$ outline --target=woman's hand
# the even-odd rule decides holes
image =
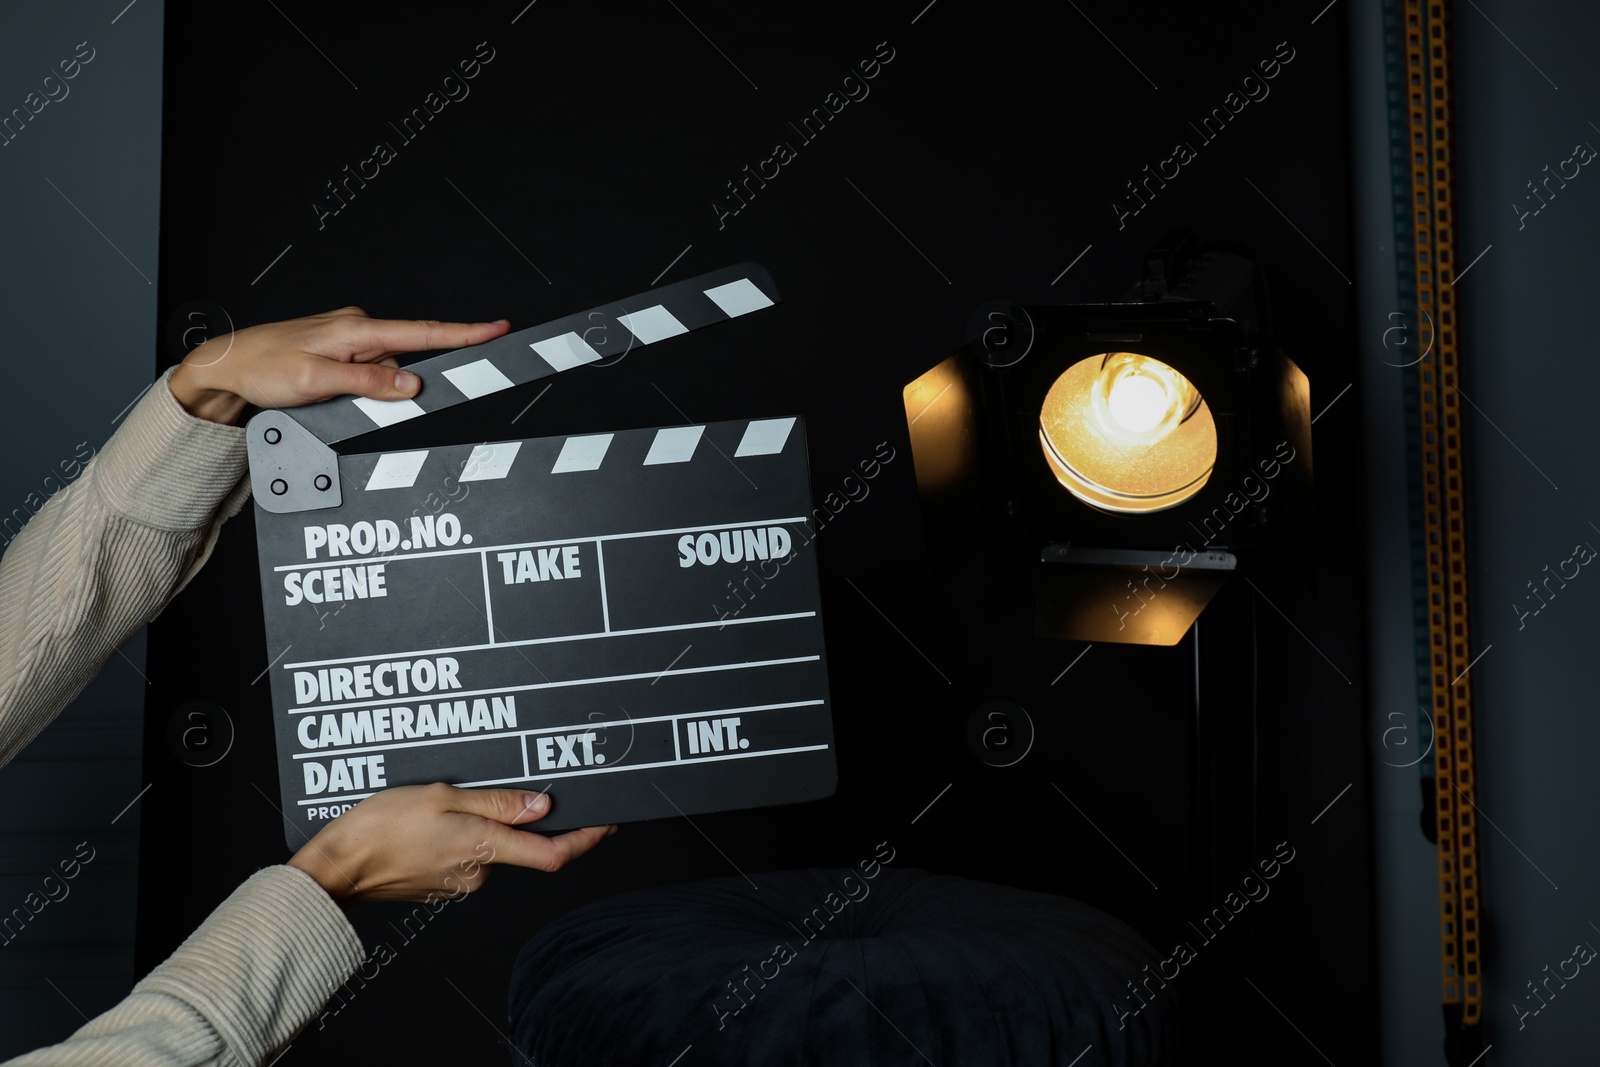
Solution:
[[[551,808],[547,795],[510,789],[462,789],[442,784],[390,788],[364,800],[320,830],[288,863],[309,873],[341,906],[363,900],[429,900],[458,896],[481,887],[492,864],[510,864],[553,872],[585,853],[616,830],[615,826],[585,828],[549,837],[510,828],[543,817]]]
[[[171,393],[190,414],[223,424],[235,424],[248,404],[261,408],[297,407],[349,393],[389,401],[414,397],[421,381],[415,375],[398,369],[395,353],[466,347],[501,336],[510,328],[507,321],[468,324],[418,320],[377,320],[358,307],[348,307],[322,314],[246,328],[207,341],[193,349],[169,379]]]

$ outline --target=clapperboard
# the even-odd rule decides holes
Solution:
[[[351,397],[256,416],[247,425],[286,840],[296,848],[325,823],[381,788],[429,782],[548,789],[556,803],[540,830],[811,800],[832,793],[836,778],[817,577],[805,522],[811,507],[804,422],[798,417],[765,418],[340,456],[331,444],[601,359],[584,337],[597,326],[644,346],[772,306],[780,297],[764,269],[746,263],[413,364],[424,385],[415,399],[387,403]]]

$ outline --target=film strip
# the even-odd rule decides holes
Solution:
[[[381,788],[430,782],[549,790],[557,803],[541,830],[809,800],[834,791],[835,764],[815,558],[809,550],[811,502],[804,421],[791,416],[338,455],[327,444],[594,361],[594,329],[649,345],[778,303],[766,273],[747,265],[685,282],[411,366],[425,383],[416,401],[396,410],[347,397],[299,409],[263,412],[248,427],[285,837],[296,848],[322,825]]]
[[[1434,746],[1431,779],[1438,853],[1442,998],[1447,1012],[1465,1027],[1477,1027],[1482,1020],[1481,887],[1475,796],[1476,786],[1464,497],[1465,456],[1459,402],[1460,349],[1455,291],[1457,253],[1454,211],[1453,110],[1450,30],[1452,6],[1439,1],[1393,0],[1386,7],[1392,146],[1396,183],[1396,231],[1402,313],[1416,326],[1428,325],[1429,352],[1406,373],[1414,603],[1418,635],[1427,641],[1418,651],[1418,693],[1429,709]]]

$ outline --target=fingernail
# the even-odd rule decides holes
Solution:
[[[510,324],[508,319],[503,318],[498,320],[495,320],[493,324],[500,325],[508,325]]]
[[[617,833],[619,829],[619,824],[610,824],[604,836],[609,837]]]
[[[417,375],[409,372],[401,371],[395,375],[395,387],[398,391],[411,396],[417,391],[420,381]]]
[[[530,810],[538,814],[542,814],[549,810],[550,804],[548,796],[542,793],[525,794],[525,806]]]

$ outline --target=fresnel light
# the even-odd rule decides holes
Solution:
[[[970,345],[907,386],[904,402],[934,556],[953,546],[985,545],[989,552],[1026,551],[1037,566],[1039,635],[1085,640],[1173,645],[1246,554],[1257,553],[1303,502],[1310,483],[1309,392],[1304,374],[1272,344],[1265,286],[1249,252],[1229,245],[1202,246],[1180,231],[1150,253],[1136,300],[1124,303],[1038,307],[994,302],[975,312]]]

